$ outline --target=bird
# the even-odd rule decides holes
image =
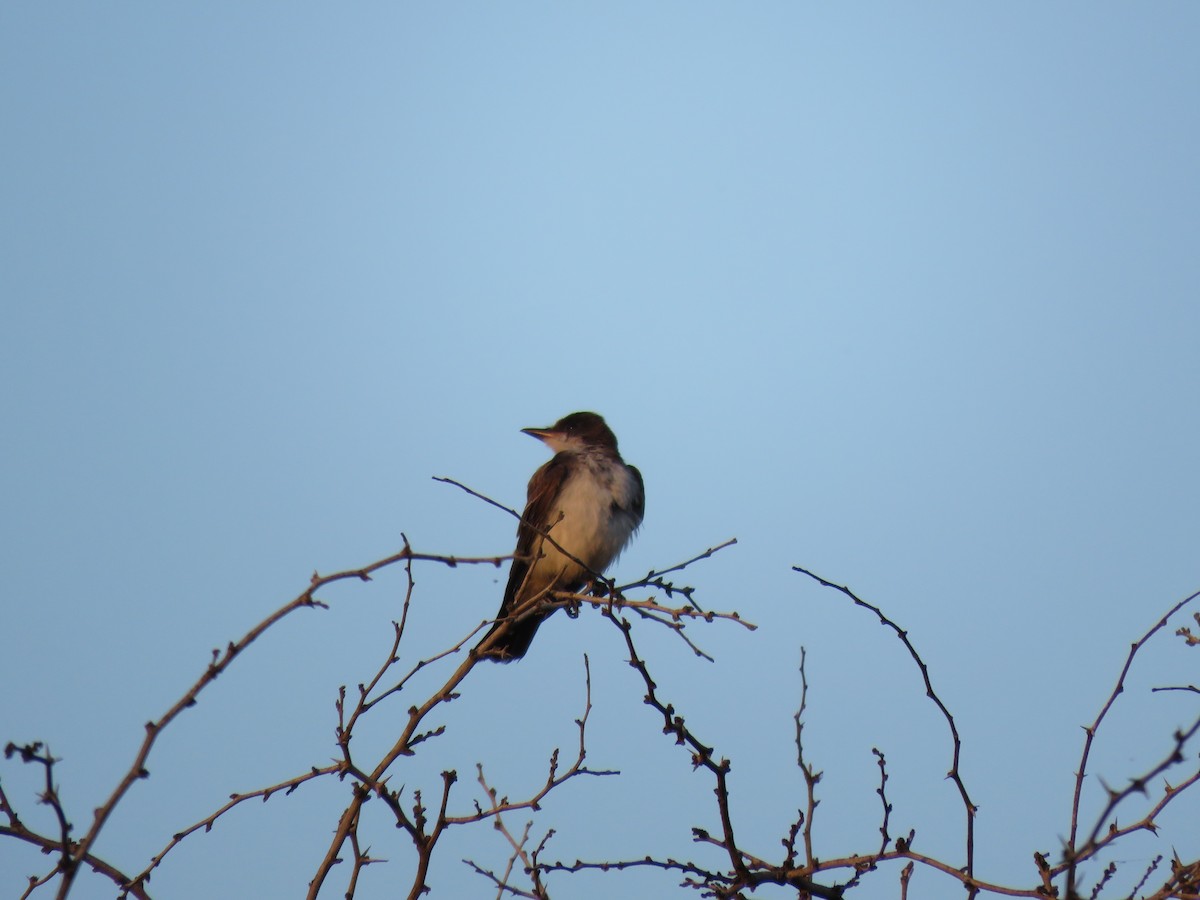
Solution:
[[[645,506],[644,482],[640,471],[622,460],[615,435],[601,416],[593,412],[574,412],[547,428],[525,428],[520,431],[542,441],[555,455],[535,472],[528,484],[527,503],[517,531],[517,543],[504,596],[495,624],[478,646],[480,655],[500,663],[524,658],[541,623],[555,610],[535,608],[553,591],[576,592],[601,573],[620,555],[642,523]]]

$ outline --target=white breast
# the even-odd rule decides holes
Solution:
[[[558,509],[551,514],[550,536],[569,553],[586,563],[591,570],[601,573],[613,562],[632,537],[641,521],[632,510],[639,486],[627,468],[606,458],[599,460],[583,457],[587,464],[579,466],[563,486],[559,498]],[[551,570],[561,568],[567,581],[587,575],[547,543],[542,549]],[[563,517],[554,524],[560,511]]]

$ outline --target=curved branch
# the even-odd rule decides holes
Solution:
[[[970,799],[960,772],[961,740],[953,716],[933,688],[928,668],[909,638],[908,633],[883,613],[881,609],[859,598],[848,587],[831,582],[800,566],[792,566],[793,570],[809,577],[823,586],[835,589],[851,599],[856,605],[869,610],[879,619],[880,623],[891,629],[901,641],[920,670],[926,690],[926,695],[938,708],[948,725],[953,745],[951,768],[947,775],[956,785],[966,812],[966,879],[964,883],[973,896],[975,892],[972,886],[974,869],[974,820],[977,808]]]
[[[1085,738],[1079,766],[1076,774],[1071,811],[1070,830],[1064,853],[1067,872],[1067,897],[1074,897],[1077,874],[1077,840],[1082,789],[1092,745],[1097,731],[1119,695],[1123,693],[1125,679],[1139,650],[1160,630],[1165,627],[1169,619],[1200,595],[1199,590],[1177,603],[1140,638],[1132,644],[1115,685],[1092,724],[1084,727]]]

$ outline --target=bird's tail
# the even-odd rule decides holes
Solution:
[[[533,615],[517,621],[502,619],[496,622],[480,643],[480,655],[493,661],[506,663],[523,657],[528,650],[538,629],[545,617]],[[505,629],[504,634],[494,637],[502,628]]]

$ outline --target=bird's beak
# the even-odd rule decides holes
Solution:
[[[520,432],[536,438],[544,442],[555,434],[553,428],[523,428]]]

